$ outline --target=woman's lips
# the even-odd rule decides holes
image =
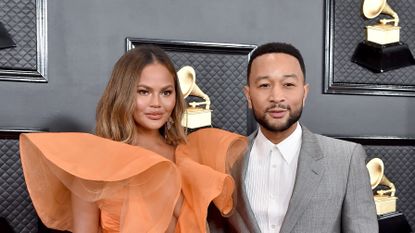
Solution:
[[[145,114],[149,119],[154,120],[158,120],[162,118],[163,114],[161,113],[149,113]]]

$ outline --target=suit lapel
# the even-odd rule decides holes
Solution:
[[[237,188],[237,203],[236,208],[237,214],[241,217],[243,222],[238,222],[238,224],[244,224],[240,230],[245,229],[251,232],[260,232],[260,229],[257,223],[253,212],[250,205],[246,192],[245,183],[244,184],[248,164],[249,160],[250,151],[251,151],[254,139],[257,133],[257,130],[249,136],[249,145],[248,150],[245,155],[242,159],[235,163],[234,167],[232,169],[232,176],[234,177]]]
[[[298,161],[298,165],[295,184],[286,215],[281,228],[281,233],[291,232],[292,229],[306,208],[314,192],[318,186],[324,173],[323,162],[323,156],[316,137],[308,130],[303,126],[302,144]]]

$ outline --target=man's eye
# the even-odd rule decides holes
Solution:
[[[270,86],[269,84],[259,84],[259,86],[257,87],[262,88],[266,88]]]
[[[292,87],[296,85],[293,83],[285,83],[284,86],[288,87]]]

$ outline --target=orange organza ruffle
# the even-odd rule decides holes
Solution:
[[[226,174],[237,159],[241,158],[247,147],[247,139],[242,136],[218,129],[206,128],[195,132],[189,135],[187,144],[179,145],[176,150],[176,163],[182,174],[182,191],[186,200],[182,207],[178,225],[179,230],[175,232],[206,232],[206,225],[207,211],[209,204],[213,201],[217,208],[221,211],[222,215],[229,215],[234,205],[233,193],[235,186],[233,179]]]
[[[20,138],[20,151],[24,174],[29,192],[38,215],[48,227],[61,230],[72,230],[71,192],[85,200],[97,202],[101,210],[101,223],[104,232],[165,232],[172,217],[176,202],[181,191],[185,199],[175,232],[206,232],[207,207],[212,200],[224,215],[229,214],[233,206],[232,194],[234,189],[234,182],[225,172],[244,151],[247,143],[245,137],[217,129],[203,129],[189,135],[188,143],[179,146],[176,150],[176,164],[149,150],[102,138],[86,133],[38,133],[22,134]]]

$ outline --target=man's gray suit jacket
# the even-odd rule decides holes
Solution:
[[[303,132],[295,184],[286,215],[279,233],[378,233],[378,224],[374,201],[367,169],[365,165],[366,153],[360,144],[335,139],[312,133],[306,128],[302,126]],[[231,174],[235,180],[236,186],[236,207],[230,217],[223,218],[214,213],[208,213],[213,217],[209,219],[211,233],[220,232],[261,233],[247,197],[244,183],[250,151],[257,131],[249,136],[250,145],[246,155],[235,163],[231,170]],[[217,211],[212,207],[209,211]]]

